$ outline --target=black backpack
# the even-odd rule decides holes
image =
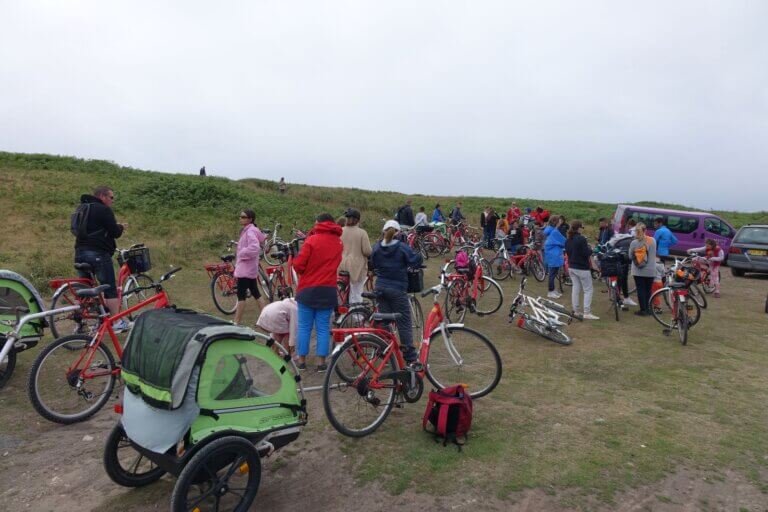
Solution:
[[[84,238],[87,234],[87,224],[91,203],[80,203],[71,217],[71,228],[70,228],[72,235],[78,238]]]

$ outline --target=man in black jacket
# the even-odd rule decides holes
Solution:
[[[412,208],[412,199],[408,199],[405,205],[401,206],[398,210],[396,219],[400,225],[409,226],[415,226],[415,221],[414,214]]]
[[[82,194],[80,208],[88,205],[87,215],[84,219],[85,226],[76,237],[75,250],[75,263],[88,263],[93,267],[94,273],[100,284],[108,284],[112,287],[104,292],[105,301],[108,309],[113,315],[118,313],[120,309],[115,279],[115,273],[112,261],[112,256],[116,249],[115,239],[120,237],[127,225],[118,223],[111,207],[115,199],[113,190],[107,186],[99,186],[93,191],[93,195]],[[126,327],[119,322],[113,327],[122,330]],[[80,273],[82,277],[88,277],[84,273]]]

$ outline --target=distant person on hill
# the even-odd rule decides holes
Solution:
[[[72,219],[72,232],[76,237],[74,262],[79,263],[89,263],[93,268],[93,272],[101,285],[111,285],[104,293],[107,309],[114,315],[120,312],[120,303],[117,289],[112,257],[116,249],[116,239],[120,238],[128,224],[117,223],[112,207],[115,197],[114,190],[107,186],[98,186],[93,191],[92,195],[84,194],[80,198],[81,202]],[[129,324],[122,318],[113,327],[121,332],[129,328]],[[81,277],[88,277],[87,273],[78,271]]]
[[[311,334],[314,326],[317,341],[316,350],[318,361],[317,372],[326,372],[327,367],[325,360],[329,350],[331,314],[337,305],[337,271],[342,260],[343,244],[341,239],[342,231],[330,214],[323,213],[318,215],[314,226],[294,260],[294,268],[300,277],[296,293],[299,317],[297,341],[298,365],[299,370],[306,370],[306,357],[309,352]]]
[[[266,306],[266,302],[260,293],[258,284],[259,274],[259,263],[263,243],[267,237],[255,226],[255,214],[253,210],[245,209],[240,212],[239,219],[241,230],[237,248],[234,276],[237,281],[237,301],[234,319],[235,325],[240,325],[245,309],[248,290],[258,303],[261,311]]]
[[[462,201],[458,201],[455,206],[451,212],[450,217],[452,224],[456,225],[465,219],[465,217],[461,211],[462,205]]]
[[[664,218],[659,217],[655,219],[654,224],[655,229],[654,236],[656,243],[658,256],[663,260],[669,257],[671,247],[678,243],[678,240],[665,224]]]
[[[205,177],[206,175],[206,170],[204,165],[203,168],[202,166],[199,172],[199,175]]]
[[[438,202],[438,204],[436,204],[432,215],[432,222],[435,223],[444,223],[446,219],[442,211],[441,210],[441,206]]]
[[[281,194],[285,194],[287,187],[284,177],[281,177],[278,186],[279,191]]]
[[[412,199],[409,198],[404,205],[399,208],[395,216],[395,220],[397,220],[400,225],[409,226],[414,226],[415,222],[414,215],[412,208]]]
[[[367,275],[368,258],[371,254],[372,248],[367,232],[359,227],[360,217],[360,210],[350,208],[345,211],[346,223],[341,236],[343,247],[342,259],[338,270],[350,272],[350,284],[349,303],[355,303],[362,302],[362,295]]]
[[[572,307],[576,314],[583,314],[582,318],[588,320],[599,320],[599,318],[591,313],[591,305],[593,293],[593,284],[589,261],[592,251],[586,239],[581,232],[583,225],[581,221],[575,219],[571,224],[565,246],[569,262],[569,271],[572,282]],[[583,292],[583,308],[581,300]]]

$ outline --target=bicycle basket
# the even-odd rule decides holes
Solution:
[[[423,289],[423,270],[420,268],[408,268],[408,284],[407,293],[420,293]]]
[[[693,267],[682,267],[675,271],[674,276],[675,281],[679,283],[691,283],[697,280],[699,275],[699,271]]]
[[[132,273],[141,273],[149,271],[151,268],[151,262],[149,249],[145,247],[142,247],[118,252],[118,263],[121,267],[125,263],[127,263]]]
[[[621,255],[607,254],[600,255],[600,268],[601,276],[606,277],[615,277],[623,275],[626,269],[624,261]]]

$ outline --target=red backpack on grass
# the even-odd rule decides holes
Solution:
[[[472,399],[466,389],[466,385],[460,384],[453,386],[447,387],[442,390],[435,390],[430,392],[427,406],[423,418],[423,429],[428,432],[427,425],[431,424],[434,429],[433,433],[436,441],[443,437],[443,447],[450,441],[457,445],[460,451],[462,445],[466,443],[467,435],[471,427],[473,408]],[[464,442],[460,443],[457,438],[464,437]]]

